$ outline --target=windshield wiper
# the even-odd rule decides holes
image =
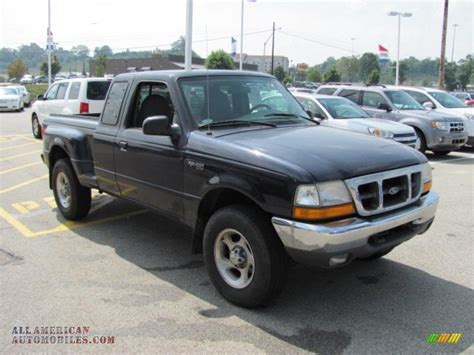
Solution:
[[[321,123],[310,118],[305,117],[305,116],[289,113],[268,113],[270,114],[265,114],[264,117],[273,117],[273,116],[277,118],[299,118],[304,119],[318,125]]]
[[[212,122],[207,124],[203,124],[199,126],[199,130],[200,129],[211,127],[229,126],[232,125],[259,125],[273,127],[277,127],[277,125],[272,123],[256,121],[252,120],[228,120],[226,121]]]

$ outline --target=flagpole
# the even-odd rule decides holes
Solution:
[[[241,21],[240,46],[239,70],[243,71],[243,35],[244,17],[244,0],[241,0]]]

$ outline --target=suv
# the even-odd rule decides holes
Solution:
[[[401,90],[392,87],[378,86],[359,87],[353,86],[342,86],[335,91],[334,95],[344,97],[363,107],[363,109],[376,118],[385,119],[406,124],[414,128],[420,141],[420,151],[423,152],[430,150],[437,155],[444,155],[448,154],[452,151],[458,149],[466,143],[467,139],[467,134],[464,128],[464,120],[457,116],[446,113],[439,113],[432,110],[427,110],[408,94]]]
[[[464,119],[465,130],[468,132],[468,144],[474,144],[474,107],[470,107],[465,104],[459,99],[452,94],[450,94],[442,90],[431,88],[399,87],[400,89],[406,92],[427,109],[442,113],[449,113],[454,114]]]
[[[33,104],[31,120],[32,124],[32,130],[34,137],[40,139],[42,135],[43,120],[46,115],[53,114],[86,114],[98,116],[102,111],[106,95],[111,81],[103,78],[79,78],[57,81],[52,84],[44,95],[39,95],[37,101]]]

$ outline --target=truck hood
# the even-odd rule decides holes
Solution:
[[[356,131],[362,133],[368,134],[368,128],[377,128],[385,131],[389,131],[395,134],[404,134],[415,133],[413,129],[406,125],[395,122],[374,118],[358,118],[354,119],[334,119],[329,121],[327,125],[339,128]]]
[[[426,158],[420,153],[414,149],[389,140],[324,126],[300,127],[287,127],[227,132],[220,131],[218,137],[216,132],[216,138],[231,144],[235,147],[221,150],[219,154],[226,154],[233,155],[224,158],[235,160],[245,158],[243,163],[256,164],[264,168],[275,170],[281,161],[280,166],[296,166],[309,172],[316,181],[325,181],[349,178],[398,168],[426,162]],[[240,149],[241,153],[229,153]]]
[[[402,111],[397,111],[402,115],[406,117],[414,117],[424,119],[436,120],[440,121],[461,122],[464,120],[458,116],[460,115],[454,115],[450,113],[442,112],[437,112],[434,110],[427,111],[421,110],[406,110]]]

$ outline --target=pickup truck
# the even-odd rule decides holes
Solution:
[[[202,252],[210,280],[225,299],[244,307],[255,307],[267,304],[279,294],[285,283],[288,265],[295,261],[309,266],[336,267],[346,265],[356,259],[374,260],[381,257],[403,242],[426,231],[433,222],[439,198],[432,190],[431,168],[424,156],[414,149],[388,140],[320,125],[274,77],[259,73],[239,71],[197,71],[156,71],[121,74],[115,78],[109,90],[101,117],[52,115],[45,118],[43,159],[49,170],[49,180],[59,211],[66,219],[75,220],[87,217],[91,203],[91,188],[135,202],[168,216],[189,228],[194,252]],[[261,101],[270,94],[282,96],[275,104]]]

